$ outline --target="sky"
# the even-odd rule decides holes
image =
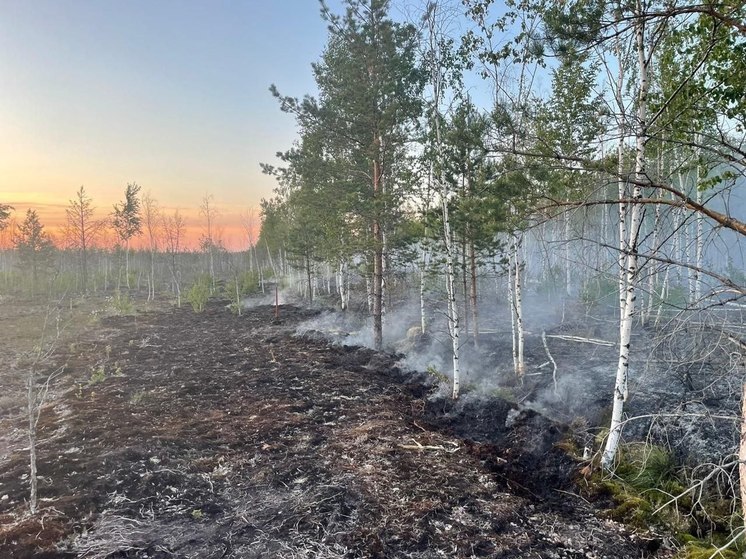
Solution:
[[[28,207],[36,209],[47,228],[53,232],[64,220],[64,209],[82,184],[101,217],[111,212],[113,204],[122,200],[127,183],[136,182],[168,212],[179,208],[195,236],[201,227],[197,209],[205,195],[211,194],[220,213],[225,244],[231,248],[241,248],[241,217],[253,208],[257,213],[261,198],[271,196],[275,180],[261,174],[260,162],[274,163],[276,151],[288,150],[296,136],[294,118],[282,113],[267,88],[274,82],[283,94],[296,96],[316,92],[310,65],[320,57],[327,36],[317,0],[127,0],[0,0],[0,202],[13,205],[20,220]],[[340,1],[330,1],[331,10],[339,12]]]

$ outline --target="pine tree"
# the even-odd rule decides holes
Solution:
[[[18,225],[13,237],[13,241],[15,248],[18,252],[21,267],[25,270],[30,271],[32,280],[32,290],[37,288],[40,277],[54,265],[54,255],[55,247],[53,242],[40,221],[37,212],[32,209],[28,209],[24,221]]]
[[[0,204],[0,232],[8,226],[11,210],[13,210],[13,207],[7,204]]]
[[[364,254],[370,265],[374,346],[380,348],[383,342],[384,279],[386,266],[405,190],[400,173],[405,156],[405,144],[421,111],[420,93],[424,82],[416,66],[417,33],[412,26],[395,23],[388,17],[389,0],[347,0],[345,15],[335,16],[322,1],[322,17],[329,23],[329,38],[321,60],[312,67],[320,93],[318,100],[306,96],[302,102],[290,97],[281,97],[273,85],[272,91],[280,99],[282,110],[296,114],[302,137],[313,132],[332,164],[335,188],[343,186],[348,192],[346,214],[354,217],[349,227],[357,226],[356,236],[366,239]]]

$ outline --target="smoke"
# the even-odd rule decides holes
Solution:
[[[523,302],[524,314],[526,369],[522,380],[517,377],[513,368],[510,309],[506,300],[494,300],[483,303],[479,309],[480,334],[476,342],[471,324],[467,328],[466,317],[462,316],[460,345],[461,391],[459,407],[483,403],[487,408],[496,397],[507,399],[522,408],[532,409],[556,421],[597,427],[605,425],[611,407],[618,356],[618,318],[610,307],[598,307],[591,314],[582,305],[557,299],[551,304],[544,295],[526,294]],[[401,355],[398,368],[415,373],[425,372],[442,381],[429,398],[435,400],[449,398],[452,379],[451,340],[448,331],[444,306],[430,302],[427,309],[425,334],[421,332],[420,309],[419,302],[387,309],[383,322],[384,350]],[[669,367],[654,357],[653,351],[661,352],[660,341],[651,340],[652,333],[638,329],[632,347],[632,366],[630,370],[630,398],[626,407],[630,415],[648,416],[680,405],[685,383]],[[329,311],[299,325],[296,333],[318,335],[342,345],[373,347],[372,318],[358,314]],[[685,355],[679,344],[687,344],[688,336],[671,334],[666,360]],[[644,422],[629,425],[624,430],[633,439],[643,439],[651,433]],[[542,341],[542,333],[546,333],[547,347],[557,367],[556,373]],[[724,402],[727,395],[717,392],[711,399]],[[672,420],[673,428],[683,429],[680,419]],[[593,343],[599,339],[609,341],[609,346]]]
[[[266,287],[265,293],[252,295],[241,300],[241,307],[244,309],[249,309],[261,306],[272,305],[277,303],[281,305],[293,303],[300,303],[297,297],[295,297],[289,289],[279,289],[275,294],[275,286],[269,283]]]

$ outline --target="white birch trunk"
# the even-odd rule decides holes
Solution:
[[[570,251],[570,236],[571,232],[570,223],[570,216],[568,210],[563,213],[564,219],[564,243],[565,277],[565,297],[568,298],[572,295],[571,290],[571,285],[572,281],[571,276]]]
[[[622,98],[624,81],[624,69],[622,60],[621,39],[619,38],[617,42],[616,52],[618,65],[617,90],[620,118],[619,124],[620,134],[617,150],[618,195],[620,200],[625,199],[627,195],[627,181],[623,179],[624,169],[624,152],[626,120]],[[620,318],[625,314],[624,306],[626,301],[625,290],[625,255],[627,251],[627,224],[628,204],[620,203],[618,207],[619,229],[619,251],[618,264],[619,274],[618,281]]]
[[[441,189],[441,205],[443,224],[443,231],[446,259],[446,286],[448,301],[447,310],[448,328],[452,343],[453,373],[452,398],[458,399],[460,391],[460,368],[459,353],[460,349],[459,332],[459,314],[454,281],[454,250],[448,205],[449,191],[442,167],[445,160],[440,123],[441,118],[440,105],[443,94],[443,70],[439,56],[439,44],[436,29],[437,8],[428,11],[427,20],[429,35],[429,45],[431,57],[430,77],[433,90],[433,110],[431,116],[434,124],[436,156],[441,163],[439,180]]]
[[[697,212],[695,220],[696,227],[695,234],[695,264],[697,269],[694,270],[694,296],[692,304],[699,306],[702,294],[702,284],[701,275],[699,271],[702,267],[703,261],[703,216],[701,212]],[[696,192],[696,202],[701,205],[702,203],[702,193],[697,183],[695,184]]]
[[[638,273],[638,243],[642,217],[642,204],[636,202],[643,197],[642,185],[646,179],[645,158],[645,146],[647,138],[647,126],[648,60],[645,47],[644,21],[639,17],[635,22],[635,32],[639,69],[639,81],[636,140],[635,175],[637,183],[633,190],[626,255],[625,278],[626,296],[623,303],[620,321],[619,356],[614,391],[611,423],[608,437],[601,461],[601,466],[605,469],[612,467],[621,439],[623,424],[624,405],[628,396],[628,390],[632,321],[635,311],[636,286]],[[642,13],[641,1],[638,0],[636,7],[638,16]]]
[[[741,511],[743,514],[744,522],[746,522],[746,385],[744,383],[741,398],[741,439],[738,448],[738,472],[740,480],[739,487],[739,491],[741,498]]]
[[[685,258],[684,262],[688,265],[693,264],[691,250],[691,233],[692,225],[685,216],[684,231],[684,248],[685,252],[684,257]],[[687,268],[687,284],[688,294],[687,299],[691,304],[694,300],[694,273],[691,268]],[[689,215],[693,215],[690,212]]]
[[[514,284],[513,280],[514,260],[514,251],[512,245],[508,258],[508,273],[507,277],[508,281],[508,300],[511,316],[511,340],[514,371],[517,375],[519,369],[518,364],[518,350],[516,320],[516,307],[514,301]]]
[[[650,319],[653,311],[656,292],[656,285],[657,273],[654,266],[649,272],[648,281],[648,295],[647,308],[643,315],[643,322]],[[652,251],[652,255],[656,256],[659,251],[659,234],[661,210],[661,205],[655,205],[655,216],[653,230]]]
[[[522,265],[521,250],[522,238],[519,233],[514,236],[514,261],[515,265],[513,286],[514,294],[513,298],[515,309],[515,313],[516,341],[517,345],[516,352],[516,374],[522,378],[525,372],[524,345],[524,334],[522,310]]]
[[[420,323],[422,335],[425,335],[427,331],[426,306],[425,293],[425,283],[428,267],[428,252],[423,249],[422,252],[422,259],[420,269],[420,284],[419,288],[420,304]]]
[[[664,302],[668,298],[670,269],[668,266],[665,271],[663,280],[661,285],[660,292],[660,301],[658,305],[655,322],[656,329],[660,323]]]

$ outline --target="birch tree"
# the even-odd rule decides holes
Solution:
[[[66,209],[66,228],[65,235],[70,247],[78,251],[80,269],[82,282],[81,287],[84,294],[88,292],[88,262],[89,252],[96,241],[103,227],[103,222],[94,218],[95,209],[90,198],[82,185]]]
[[[27,438],[29,445],[29,513],[35,515],[38,511],[38,451],[37,428],[43,406],[52,383],[64,370],[64,366],[54,367],[49,371],[50,359],[57,347],[62,329],[61,317],[58,302],[56,310],[51,304],[47,307],[37,344],[32,352],[20,360],[15,366],[27,368],[26,379],[26,406]]]
[[[142,219],[147,237],[148,242],[149,260],[148,287],[148,300],[151,301],[155,299],[155,268],[156,258],[159,248],[159,240],[162,221],[161,211],[157,202],[150,192],[143,194],[141,201],[142,207]]]
[[[123,201],[115,205],[112,217],[112,224],[119,240],[124,245],[125,257],[125,275],[127,288],[130,288],[130,271],[129,264],[130,242],[132,238],[140,234],[142,230],[141,201],[139,195],[141,187],[135,183],[128,183],[125,190],[125,197]]]
[[[638,66],[636,126],[635,133],[635,185],[632,193],[628,234],[623,252],[625,277],[624,288],[625,297],[620,320],[619,335],[619,355],[614,389],[612,413],[610,428],[601,461],[602,468],[610,468],[613,464],[620,443],[623,425],[624,404],[628,396],[628,391],[632,322],[636,311],[635,307],[639,268],[638,263],[638,249],[643,208],[639,202],[644,196],[644,187],[647,182],[646,167],[647,163],[645,147],[648,139],[648,116],[647,112],[648,92],[648,77],[651,58],[646,36],[647,24],[643,16],[643,1],[638,0],[635,6],[635,15],[634,32]]]
[[[199,209],[199,214],[204,220],[204,228],[203,233],[200,238],[200,245],[202,249],[208,255],[209,272],[211,280],[211,289],[214,290],[216,285],[215,264],[215,255],[218,244],[216,233],[216,224],[219,214],[218,210],[215,205],[213,194],[206,193],[203,197]]]
[[[161,217],[165,248],[168,257],[169,269],[171,274],[173,289],[177,299],[177,307],[181,308],[181,271],[179,261],[186,228],[186,222],[177,209],[172,215],[168,216],[164,214]]]

